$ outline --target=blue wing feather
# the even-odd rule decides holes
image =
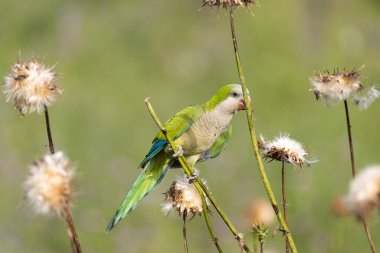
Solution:
[[[152,146],[145,158],[142,161],[139,166],[139,167],[144,168],[144,167],[148,161],[161,151],[168,145],[168,141],[166,140],[155,139],[153,142]]]

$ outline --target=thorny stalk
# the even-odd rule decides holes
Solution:
[[[242,237],[239,234],[233,225],[223,211],[216,202],[215,198],[213,196],[200,179],[194,179],[193,183],[197,189],[200,195],[203,195],[202,190],[207,197],[208,198],[223,220],[229,228],[235,237],[239,244],[247,252],[251,252],[244,242]],[[174,143],[171,137],[168,135],[166,130],[157,116],[152,106],[149,101],[149,97],[145,99],[148,110],[157,125],[168,141],[174,153],[178,153],[178,148]],[[189,176],[194,175],[194,171],[193,169],[185,157],[181,156],[177,158],[185,172]],[[199,191],[199,186],[202,191]]]
[[[246,108],[246,112],[249,130],[250,130],[251,140],[254,153],[258,166],[259,171],[266,191],[269,199],[271,203],[276,215],[279,222],[289,243],[289,245],[293,253],[298,253],[292,236],[285,222],[281,212],[279,208],[269,181],[259,152],[256,134],[253,124],[251,106],[248,101],[248,92],[246,84],[242,66],[241,65],[236,36],[235,32],[234,23],[233,8],[230,8],[230,25],[235,57],[236,62],[239,76],[243,92]]]

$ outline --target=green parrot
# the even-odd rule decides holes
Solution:
[[[107,232],[111,231],[125,216],[135,209],[137,205],[163,178],[170,167],[181,167],[177,158],[182,155],[188,160],[191,166],[208,159],[216,157],[225,149],[232,132],[231,120],[236,112],[246,109],[242,89],[240,84],[232,84],[224,86],[208,101],[202,105],[192,105],[185,108],[176,114],[164,124],[168,134],[180,150],[174,154],[164,135],[160,131],[156,136],[150,149],[146,156],[139,165],[143,170],[134,183],[131,189],[110,222],[107,227]],[[196,178],[199,173],[196,169],[197,174],[193,176]]]

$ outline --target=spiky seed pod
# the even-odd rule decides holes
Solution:
[[[202,6],[208,6],[213,7],[213,6],[226,8],[231,7],[243,6],[246,7],[250,5],[250,4],[254,4],[257,3],[257,0],[202,0]]]
[[[360,96],[356,96],[354,102],[355,100],[355,105],[358,106],[359,110],[365,110],[372,104],[380,97],[380,91],[378,90],[377,90],[374,86],[369,89],[368,90],[364,95]]]
[[[35,161],[30,167],[30,174],[24,184],[26,191],[26,197],[31,203],[37,213],[43,214],[47,214],[52,211],[61,216],[63,213],[64,209],[70,202],[72,194],[72,182],[74,175],[74,170],[67,159],[62,152],[58,152],[52,155],[47,155],[42,158]]]
[[[361,68],[350,71],[336,69],[331,73],[328,71],[318,73],[317,75],[311,78],[312,91],[313,91],[317,100],[323,100],[326,104],[330,104],[334,102],[346,100],[351,94],[360,91],[363,87],[360,80],[361,72]]]
[[[44,111],[44,107],[52,104],[62,92],[55,83],[56,79],[56,75],[52,70],[52,68],[47,68],[42,64],[33,59],[26,62],[19,62],[13,65],[11,69],[11,73],[4,77],[5,82],[3,88],[3,93],[5,94],[7,103],[8,102],[12,101],[15,107],[19,110],[22,115],[26,114],[36,112],[40,113]]]
[[[201,197],[195,186],[191,183],[189,183],[189,179],[185,175],[181,177],[178,177],[172,184],[169,190],[165,194],[165,199],[161,206],[163,212],[167,215],[173,210],[177,211],[181,216],[185,213],[187,215],[191,215],[192,217],[195,215],[200,215],[204,210]],[[209,201],[206,196],[207,205],[209,205]]]
[[[272,224],[274,220],[275,217],[274,212],[272,207],[267,201],[259,199],[249,204],[246,215],[246,218],[250,225],[254,227],[256,227],[261,224],[261,225],[268,226]]]
[[[305,163],[309,164],[313,162],[306,159],[310,155],[302,146],[302,144],[292,139],[286,134],[282,134],[278,137],[276,137],[270,141],[266,141],[264,137],[260,135],[260,139],[258,142],[259,147],[262,151],[262,156],[267,159],[276,160],[284,162],[290,163],[300,168],[302,168]]]
[[[372,165],[361,170],[350,183],[349,192],[346,198],[346,204],[348,208],[357,218],[362,219],[367,217],[373,209],[377,207],[380,211],[380,165]]]

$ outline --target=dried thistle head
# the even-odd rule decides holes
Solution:
[[[300,168],[302,168],[305,163],[309,164],[313,162],[306,159],[310,154],[303,148],[302,144],[292,139],[286,134],[282,134],[278,137],[276,137],[270,141],[265,140],[264,136],[260,136],[260,140],[258,142],[259,147],[262,151],[262,156],[267,159],[276,160],[278,161],[290,163]]]
[[[377,100],[380,96],[380,91],[378,90],[377,90],[374,86],[369,89],[368,90],[364,95],[360,96],[356,96],[354,100],[356,106],[358,106],[359,110],[365,110]]]
[[[185,175],[177,178],[172,184],[169,190],[165,194],[165,199],[161,206],[163,212],[167,215],[173,210],[177,211],[181,215],[187,215],[191,214],[193,218],[196,215],[200,215],[204,210],[201,197],[198,191],[195,186],[191,183],[189,183],[189,179]],[[207,205],[209,205],[209,201],[206,196]]]
[[[74,170],[67,159],[62,152],[58,152],[52,155],[47,155],[42,158],[35,161],[30,167],[30,174],[24,184],[26,191],[26,196],[33,206],[37,213],[46,214],[50,213],[52,211],[61,216],[63,213],[65,208],[70,202],[72,194],[72,182],[74,174]]]
[[[202,0],[202,6],[206,6],[213,7],[213,6],[226,8],[233,7],[243,6],[246,7],[250,5],[251,4],[256,4],[257,2],[257,0]]]
[[[326,104],[330,104],[334,102],[346,100],[351,94],[360,91],[363,87],[360,80],[361,72],[362,68],[358,68],[351,71],[335,69],[332,73],[328,71],[318,73],[317,75],[311,78],[312,91],[313,91],[317,100],[323,100]]]
[[[246,216],[247,221],[254,227],[256,227],[260,225],[268,226],[272,224],[275,218],[274,212],[272,206],[268,203],[269,202],[264,200],[258,199],[249,204],[247,211]]]
[[[37,111],[39,113],[43,112],[45,106],[48,106],[52,104],[62,92],[55,84],[56,79],[56,75],[52,70],[52,68],[47,68],[42,64],[33,59],[26,62],[18,62],[12,66],[11,71],[4,79],[3,93],[5,94],[7,103],[8,102],[12,101],[14,105],[23,115]]]
[[[349,192],[345,200],[348,208],[350,212],[354,214],[358,219],[362,219],[367,217],[374,208],[378,208],[380,211],[380,165],[374,165],[365,168],[359,172],[351,182],[349,188]]]

